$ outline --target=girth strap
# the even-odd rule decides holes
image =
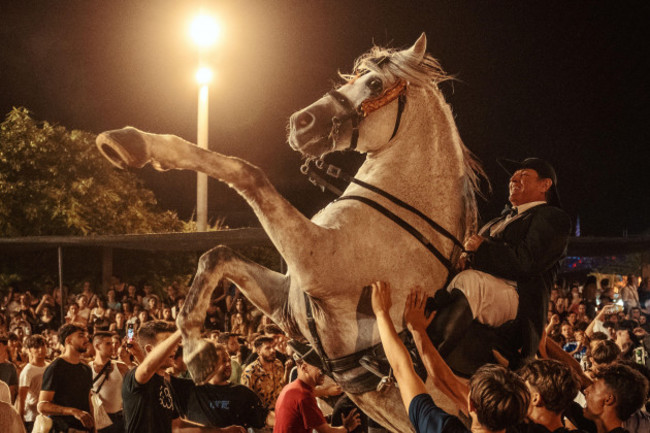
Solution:
[[[403,229],[414,237],[438,259],[447,269],[450,275],[454,273],[454,268],[450,260],[445,257],[424,235],[407,222],[380,204],[366,197],[358,196],[343,196],[334,201],[351,200],[359,201],[373,208],[397,224]]]
[[[323,362],[325,372],[331,377],[333,373],[341,373],[351,370],[360,366],[359,360],[365,355],[369,353],[374,353],[381,344],[381,343],[339,358],[334,359],[330,359],[325,352],[317,329],[309,295],[304,292],[304,299],[305,303],[307,324],[314,343],[314,348]],[[408,332],[406,329],[398,334],[401,340],[406,344],[408,337]]]
[[[306,316],[308,327],[314,341],[315,349],[318,354],[323,362],[325,370],[330,377],[332,376],[332,370],[330,366],[330,361],[327,357],[323,348],[317,329],[311,306],[311,301],[308,294],[304,291],[304,296],[306,312]]]

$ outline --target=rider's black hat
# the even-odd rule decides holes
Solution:
[[[296,340],[291,340],[287,343],[293,351],[293,358],[295,362],[300,360],[305,362],[308,364],[321,369],[324,367],[322,360],[313,347],[308,344],[300,342]]]
[[[521,162],[503,158],[497,160],[500,166],[510,175],[511,175],[518,170],[528,168],[536,171],[540,178],[546,178],[551,179],[552,183],[548,203],[554,206],[561,207],[561,203],[557,187],[557,177],[554,168],[546,161],[539,158],[531,157],[525,159]]]

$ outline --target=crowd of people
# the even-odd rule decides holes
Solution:
[[[0,417],[3,432],[28,431],[52,420],[52,431],[152,432],[179,431],[272,431],[278,410],[285,414],[294,394],[309,400],[318,396],[320,409],[310,409],[310,424],[299,430],[294,426],[282,431],[338,431],[381,431],[380,427],[360,413],[331,414],[342,391],[332,380],[323,376],[319,363],[308,348],[290,346],[284,332],[247,301],[234,285],[223,282],[214,292],[204,325],[204,338],[216,346],[218,357],[216,373],[206,384],[194,387],[183,360],[179,334],[174,321],[184,302],[185,288],[176,283],[159,289],[146,282],[131,284],[115,277],[104,295],[86,280],[75,290],[44,287],[28,291],[6,287],[0,299],[0,402],[16,414],[12,429],[5,410]],[[553,419],[552,427],[573,425],[582,428],[585,417],[599,423],[589,411],[607,408],[607,403],[593,398],[600,380],[615,398],[614,413],[630,432],[650,432],[650,419],[646,411],[650,337],[650,283],[630,274],[617,285],[593,277],[551,290],[546,336],[547,356],[553,358],[553,347],[562,348],[566,358],[563,363],[539,360],[525,366],[518,375],[494,366],[483,375],[515,383],[508,393],[521,388],[521,398],[513,400],[513,416],[520,424],[524,418],[535,421]],[[632,386],[627,380],[646,385],[642,401],[628,397]],[[476,385],[474,379],[468,386],[462,383],[449,386],[471,397]],[[407,410],[422,403],[419,391],[405,400]],[[452,378],[445,369],[429,372],[437,377]],[[503,423],[498,420],[489,430],[499,431]],[[497,387],[490,388],[494,398],[501,398]],[[296,377],[311,387],[294,384]],[[400,387],[403,398],[409,387]],[[440,358],[431,365],[444,365]],[[404,378],[395,371],[397,382]],[[483,399],[475,405],[488,405]]]

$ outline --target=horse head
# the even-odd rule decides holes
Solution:
[[[378,150],[390,142],[398,130],[406,94],[410,85],[422,85],[422,73],[417,71],[424,65],[430,65],[433,59],[426,55],[426,37],[423,33],[413,46],[404,50],[396,50],[376,47],[356,61],[354,73],[350,75],[341,75],[347,82],[331,91],[309,106],[293,114],[290,119],[288,141],[293,149],[309,156],[320,157],[330,152],[351,148],[363,152],[372,152]]]

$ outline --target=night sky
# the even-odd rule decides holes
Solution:
[[[505,204],[507,176],[499,168],[494,158],[538,156],[547,159],[557,168],[561,200],[574,221],[579,214],[583,235],[614,236],[640,234],[650,229],[650,162],[650,85],[650,39],[645,31],[650,19],[646,2],[544,1],[533,5],[518,1],[264,1],[201,2],[218,15],[223,24],[223,37],[211,56],[217,71],[210,95],[210,148],[244,158],[263,168],[283,195],[309,216],[335,197],[315,189],[299,174],[300,156],[285,143],[287,118],[295,111],[311,103],[331,88],[339,70],[350,73],[354,59],[374,43],[402,47],[412,44],[423,30],[428,35],[428,50],[458,81],[442,84],[465,144],[482,160],[495,189],[493,195],[480,205],[483,220],[493,217]],[[130,125],[153,132],[176,134],[195,141],[197,87],[194,77],[198,53],[187,36],[189,23],[200,2],[111,0],[5,1],[0,2],[0,110],[4,115],[14,106],[25,106],[35,118],[97,133]],[[195,174],[179,172],[159,173],[147,168],[140,172],[164,208],[176,210],[182,218],[189,218],[195,205]],[[215,181],[210,181],[209,218],[224,216],[228,225],[256,224],[253,214],[237,194]],[[346,155],[331,159],[353,168],[362,160]]]

